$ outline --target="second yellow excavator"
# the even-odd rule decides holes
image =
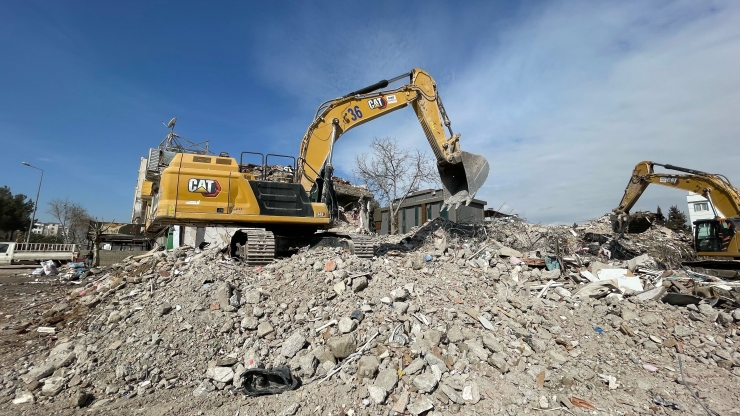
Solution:
[[[169,225],[216,226],[229,226],[242,228],[232,239],[232,251],[239,249],[235,244],[239,243],[249,264],[268,264],[282,248],[329,243],[333,245],[340,238],[357,254],[364,257],[372,257],[372,243],[362,236],[331,233],[317,231],[330,229],[338,211],[332,184],[332,158],[335,143],[342,134],[355,127],[410,105],[414,110],[436,158],[445,198],[445,207],[456,207],[463,203],[468,204],[487,178],[489,166],[484,157],[463,151],[460,145],[460,135],[453,132],[433,78],[423,70],[416,69],[390,80],[385,80],[320,105],[301,142],[298,158],[282,155],[242,152],[238,161],[233,157],[177,153],[153,186],[155,194],[147,220],[147,232],[154,233]],[[292,165],[286,181],[268,181],[266,176],[257,177],[250,172],[243,159],[245,155],[262,157],[262,173],[270,158],[292,158]],[[389,84],[408,77],[409,82],[396,88],[385,89]]]
[[[651,183],[692,192],[703,196],[710,200],[716,218],[694,221],[694,245],[697,255],[702,256],[740,258],[740,236],[736,232],[740,226],[740,190],[734,187],[725,176],[675,166],[668,164],[661,164],[645,160],[636,165],[619,206],[613,210],[612,223],[614,233],[628,231],[631,219],[630,210]],[[655,173],[654,166],[660,166],[666,169],[684,173],[683,174]]]

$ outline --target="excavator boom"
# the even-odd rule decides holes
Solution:
[[[650,184],[654,184],[694,192],[712,201],[713,206],[717,208],[723,216],[740,216],[740,191],[732,186],[728,179],[721,175],[713,174],[666,164],[666,165],[648,161],[643,161],[636,165],[629,183],[625,190],[623,197],[618,207],[613,210],[616,215],[628,213]],[[668,169],[688,173],[681,175],[654,172],[654,166],[660,166]]]
[[[307,192],[311,192],[325,167],[331,164],[334,144],[341,135],[353,128],[407,106],[411,105],[415,112],[435,156],[444,190],[445,206],[458,206],[462,203],[469,203],[486,180],[489,169],[488,161],[482,156],[462,151],[458,134],[453,134],[435,82],[429,74],[419,68],[390,80],[384,80],[341,97],[322,104],[301,142],[296,179],[303,185]],[[390,84],[406,77],[410,77],[410,82],[396,88],[381,90]]]

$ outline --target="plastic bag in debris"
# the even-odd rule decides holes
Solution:
[[[44,268],[37,268],[30,274],[33,276],[40,276],[44,275],[45,271]]]
[[[74,269],[85,268],[86,266],[84,262],[72,262],[68,263],[68,265],[69,267]]]
[[[545,260],[546,270],[551,271],[555,269],[560,269],[560,265],[558,261],[555,257],[546,256],[544,260]]]
[[[55,275],[59,274],[54,263],[51,259],[47,261],[41,263],[44,271],[44,274],[48,276],[51,275]]]

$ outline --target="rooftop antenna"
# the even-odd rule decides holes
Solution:
[[[209,147],[209,141],[205,141],[197,143],[188,140],[174,133],[174,128],[178,118],[172,118],[166,125],[163,120],[161,123],[170,130],[165,139],[159,144],[158,148],[165,151],[181,153],[207,154],[211,154]]]

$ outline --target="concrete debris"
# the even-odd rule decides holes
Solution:
[[[352,334],[348,334],[346,335],[330,338],[327,344],[332,353],[335,358],[339,359],[343,359],[347,357],[351,354],[355,352],[357,348],[357,342],[355,336]]]
[[[364,356],[359,359],[358,365],[358,377],[363,378],[374,378],[378,370],[380,364],[378,358],[374,356]]]
[[[430,410],[434,408],[434,406],[432,402],[427,395],[422,395],[417,399],[407,406],[407,410],[413,415],[419,415]]]
[[[391,412],[394,412],[398,414],[402,414],[405,412],[409,399],[409,395],[408,391],[404,391],[400,396],[391,409]]]
[[[63,390],[65,382],[65,377],[48,377],[44,382],[41,392],[42,395],[47,396],[55,396]]]
[[[193,392],[193,395],[197,397],[205,395],[216,390],[216,388],[211,382],[207,380],[203,380]]]
[[[371,386],[367,386],[368,393],[375,404],[381,404],[385,401],[387,394],[386,390],[381,387],[373,385],[369,385]]]
[[[513,218],[497,219],[485,225],[452,224],[439,218],[403,236],[379,236],[375,259],[360,259],[339,248],[303,249],[263,267],[249,267],[222,254],[219,247],[202,249],[185,248],[156,252],[93,271],[58,301],[48,303],[35,315],[7,318],[3,333],[28,336],[27,352],[15,362],[4,364],[0,382],[0,402],[37,407],[39,414],[61,412],[55,406],[104,408],[124,405],[131,397],[174,402],[191,395],[226,414],[427,414],[523,414],[537,408],[554,414],[560,406],[575,410],[583,396],[600,408],[619,413],[651,413],[659,393],[689,410],[699,409],[688,391],[674,381],[681,378],[673,351],[682,345],[687,384],[711,398],[710,408],[720,414],[732,414],[735,379],[740,376],[738,284],[681,267],[681,259],[690,258],[689,239],[656,225],[640,236],[612,236],[607,216],[575,227],[534,225]],[[303,381],[298,390],[256,399],[233,400],[246,369],[286,366]],[[34,332],[40,326],[54,329],[53,335]],[[186,413],[193,411],[183,405],[173,412]]]
[[[430,393],[436,388],[437,384],[437,379],[433,373],[424,373],[418,376],[417,376],[412,379],[412,385],[416,387],[418,392],[425,393]]]
[[[386,392],[392,391],[395,387],[398,380],[398,372],[392,369],[388,369],[380,372],[376,378],[374,385],[381,388]]]
[[[357,327],[357,322],[351,318],[349,317],[344,317],[339,321],[338,326],[339,331],[344,334],[351,332]]]
[[[88,392],[82,391],[78,391],[73,393],[70,401],[71,407],[85,407],[88,402],[92,396]]]
[[[33,394],[31,392],[25,391],[20,391],[15,397],[12,401],[12,404],[16,405],[20,404],[33,403],[35,402],[35,398]]]
[[[283,342],[281,354],[288,358],[292,358],[302,349],[306,342],[306,340],[304,336],[298,332],[296,332]]]
[[[231,367],[211,367],[206,370],[205,376],[210,379],[217,382],[224,383],[229,383],[234,377],[234,372]]]

